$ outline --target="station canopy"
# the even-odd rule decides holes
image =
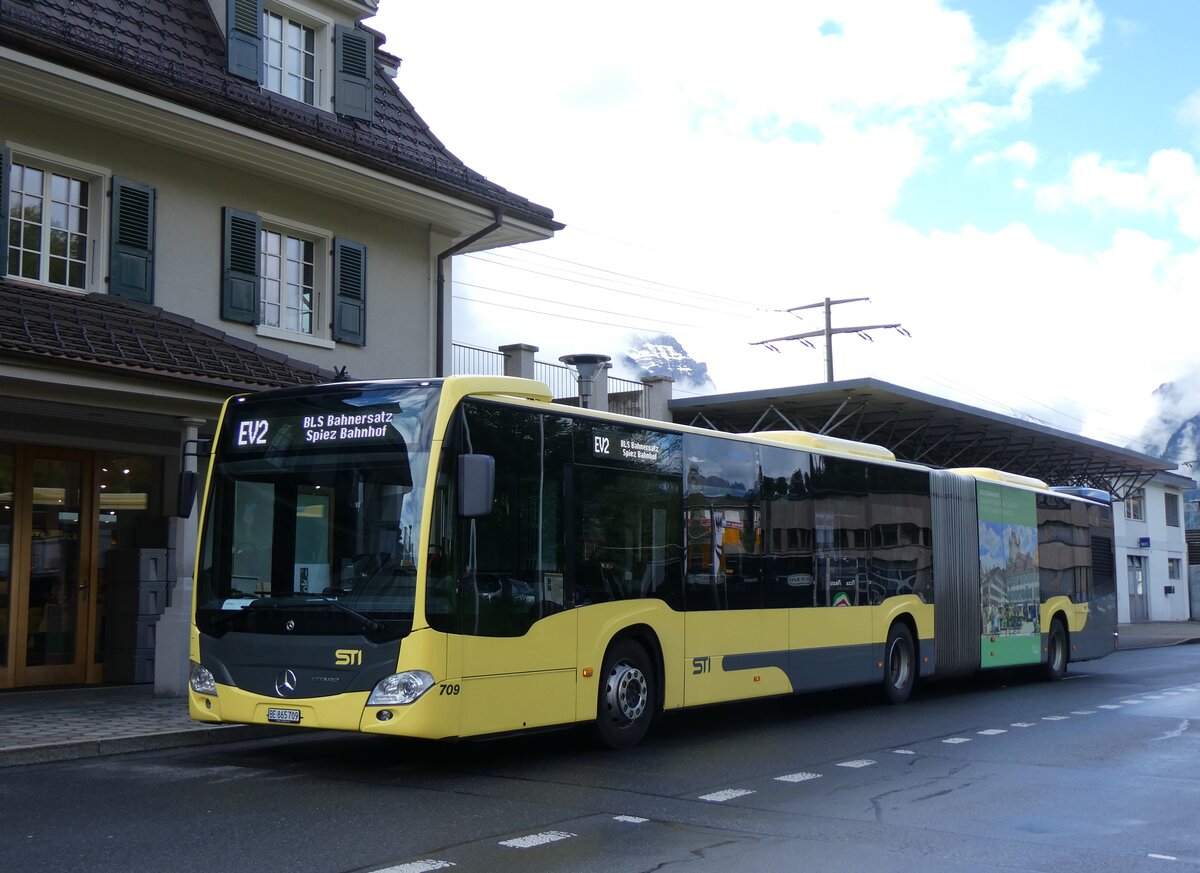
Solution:
[[[874,379],[859,379],[777,389],[673,399],[670,406],[674,422],[738,434],[792,429],[880,445],[891,451],[898,459],[938,468],[988,467],[1039,479],[1050,485],[1098,488],[1121,500],[1162,472],[1174,470],[1175,465],[1163,459],[1062,431],[1044,425],[928,395]]]

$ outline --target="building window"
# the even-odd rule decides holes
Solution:
[[[264,227],[261,236],[260,323],[265,326],[300,334],[313,335],[316,322],[314,316],[319,310],[319,295],[317,291],[314,266],[316,245],[313,240],[292,235],[286,232]]]
[[[1182,577],[1182,559],[1178,558],[1168,558],[1168,578],[1171,580],[1180,580]]]
[[[1144,488],[1137,488],[1125,499],[1124,503],[1126,519],[1143,521],[1145,518],[1144,508],[1145,496],[1145,492]]]
[[[34,281],[81,290],[87,289],[92,182],[68,172],[13,159],[8,184],[8,269],[10,275]]]
[[[316,50],[316,32],[313,28],[271,11],[263,10],[263,65],[262,84],[268,90],[313,106],[317,101],[316,80],[317,61]]]
[[[1175,494],[1164,494],[1166,525],[1172,527],[1180,527],[1179,496]]]

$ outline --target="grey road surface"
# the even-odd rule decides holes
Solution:
[[[541,871],[859,871],[1179,871],[1200,868],[1200,645],[1117,652],[1103,661],[1074,665],[1067,680],[1049,685],[1015,672],[922,687],[903,708],[883,705],[875,688],[710,709],[667,717],[642,747],[624,752],[600,752],[578,730],[451,746],[316,732],[236,744],[8,768],[0,779],[0,871],[141,871],[387,871],[391,873]]]

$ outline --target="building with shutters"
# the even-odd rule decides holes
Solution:
[[[551,211],[492,183],[460,162],[430,131],[393,81],[400,63],[362,22],[376,11],[374,0],[0,0],[0,200],[6,211],[0,255],[0,689],[63,684],[154,681],[161,693],[183,692],[194,529],[193,508],[177,506],[178,473],[203,463],[203,446],[225,398],[234,393],[349,377],[440,375],[448,368],[451,331],[449,297],[453,254],[548,238],[561,228]]]

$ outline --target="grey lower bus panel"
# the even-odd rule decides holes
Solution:
[[[934,675],[943,678],[969,674],[980,668],[981,607],[976,486],[973,479],[935,469],[931,474],[933,569],[937,657]]]

